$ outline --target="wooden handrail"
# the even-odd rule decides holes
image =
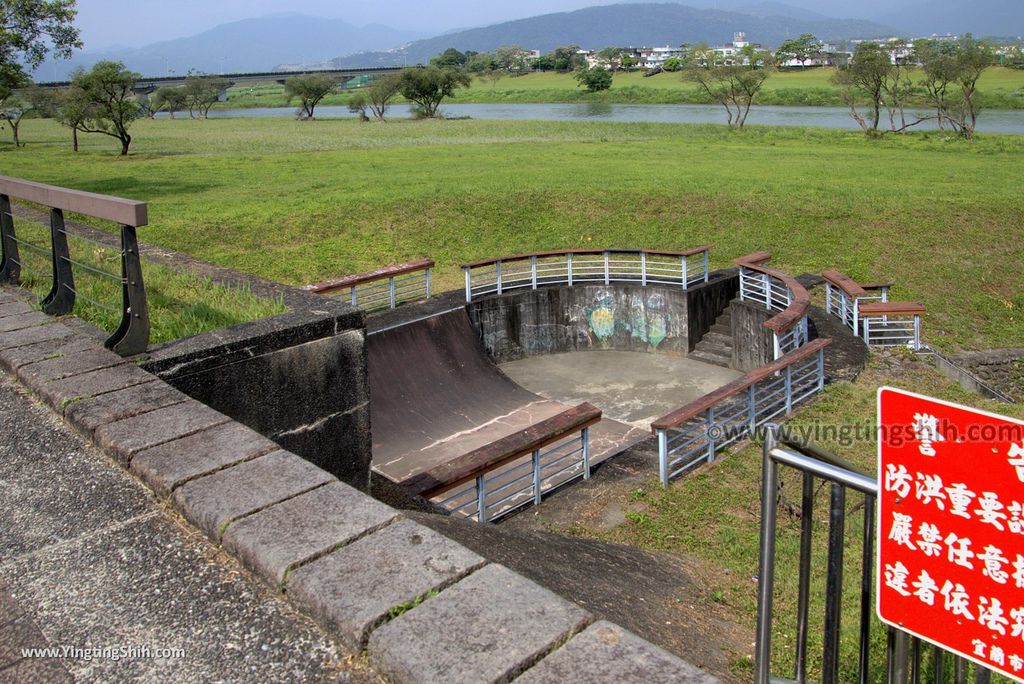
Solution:
[[[914,302],[868,302],[860,305],[859,312],[862,318],[874,315],[921,314],[926,312],[926,307],[920,303]]]
[[[867,296],[866,288],[848,276],[835,270],[822,271],[821,275],[826,281],[842,290],[848,296],[855,299],[862,297]]]
[[[660,418],[652,423],[651,428],[655,431],[677,427],[688,420],[701,414],[722,400],[738,394],[775,373],[799,362],[815,354],[833,342],[830,338],[820,338],[810,342],[766,365],[756,369],[704,396]]]
[[[302,289],[316,294],[325,294],[366,283],[433,268],[436,263],[430,259],[422,259],[414,261],[384,267],[369,272],[347,276],[337,279],[326,281],[317,284],[303,286]]]
[[[412,494],[428,498],[473,479],[480,475],[558,441],[567,435],[595,424],[601,420],[601,410],[585,402],[532,425],[518,432],[485,445],[446,463],[403,480],[400,485]]]
[[[802,320],[810,306],[810,298],[805,288],[795,279],[787,274],[767,268],[761,265],[770,259],[770,254],[763,252],[758,252],[733,260],[733,263],[745,268],[768,275],[782,281],[792,294],[792,300],[787,308],[767,321],[762,325],[777,334],[785,333]]]
[[[655,256],[682,257],[701,254],[710,250],[713,246],[709,244],[682,251],[651,250],[639,249],[573,249],[544,251],[476,261],[462,264],[461,269],[468,269],[495,264],[499,262],[508,262],[528,260],[535,257],[540,258],[570,254],[577,255],[594,255],[607,253],[614,254],[645,254]]]
[[[0,176],[0,194],[46,206],[50,208],[79,213],[133,227],[148,225],[148,213],[146,203],[121,198],[65,188],[4,176]]]

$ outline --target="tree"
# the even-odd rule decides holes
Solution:
[[[82,48],[79,32],[72,23],[76,15],[74,0],[0,0],[0,75],[7,77],[16,74],[24,75],[24,67],[37,68],[50,53],[59,58],[69,58],[74,48]]]
[[[197,113],[203,119],[208,118],[208,112],[219,99],[222,92],[229,86],[229,82],[224,79],[211,76],[190,75],[186,77],[183,87],[184,99],[191,118],[196,118]]]
[[[736,65],[728,66],[714,66],[706,67],[694,65],[687,69],[684,78],[694,82],[714,101],[719,103],[726,109],[729,127],[735,130],[742,130],[744,126],[750,110],[770,74],[768,68],[755,68]]]
[[[876,134],[878,130],[886,87],[892,75],[894,66],[887,50],[877,42],[863,42],[857,45],[851,62],[846,68],[839,71],[832,78],[833,83],[839,87],[841,95],[851,111],[851,115],[868,135]],[[857,111],[863,97],[867,99],[868,114],[866,116]]]
[[[946,122],[955,132],[968,139],[973,137],[981,105],[976,83],[986,68],[994,63],[994,52],[990,44],[985,41],[974,39],[970,33],[963,38],[957,42],[921,40],[915,44],[915,51],[924,73],[923,85],[935,110],[940,130]]]
[[[74,130],[90,133],[99,133],[118,139],[121,144],[121,155],[127,155],[132,138],[128,131],[132,123],[141,116],[142,111],[134,92],[135,84],[142,76],[126,69],[122,62],[100,61],[95,64],[89,72],[79,68],[72,75],[72,88],[74,93],[76,113]]]
[[[402,84],[399,74],[392,73],[381,76],[375,79],[366,88],[352,96],[349,102],[349,110],[360,115],[364,121],[368,121],[369,117],[366,112],[370,110],[376,120],[380,122],[385,122],[385,116],[391,100],[400,92]]]
[[[160,111],[166,110],[169,114],[170,118],[173,119],[176,112],[180,111],[189,107],[190,100],[188,91],[183,87],[164,86],[157,89],[150,98],[150,111],[154,114]]]
[[[799,61],[802,67],[806,67],[806,62],[816,54],[820,53],[822,49],[822,44],[813,34],[805,33],[794,39],[789,39],[784,41],[780,45],[775,54],[776,59],[780,65],[784,65],[787,61],[794,60]]]
[[[443,68],[431,66],[403,69],[399,74],[402,96],[415,104],[418,116],[429,118],[436,116],[437,110],[444,98],[452,96],[455,90],[460,87],[468,87],[471,82],[470,76],[461,69]]]
[[[454,48],[448,48],[442,53],[430,59],[430,64],[439,67],[460,67],[465,66],[470,57]]]
[[[300,99],[300,107],[297,111],[297,118],[309,120],[314,119],[314,111],[317,104],[336,87],[335,81],[330,76],[319,74],[309,74],[309,75],[289,77],[285,81],[285,92],[289,103],[295,98]]]
[[[662,69],[667,72],[678,72],[682,67],[682,60],[676,57],[672,57],[667,59],[666,59],[662,66]]]
[[[495,69],[514,75],[520,75],[528,71],[527,58],[530,54],[517,45],[510,46],[501,46],[496,49],[494,53],[493,58]]]
[[[590,68],[582,68],[577,70],[574,74],[574,78],[578,81],[580,85],[585,86],[588,92],[597,92],[610,89],[613,79],[612,72],[608,69],[597,66]]]
[[[569,45],[556,48],[551,53],[551,63],[554,70],[567,72],[575,70],[586,66],[586,59],[583,55],[579,54],[579,47],[575,45]]]
[[[79,86],[73,85],[59,93],[55,99],[56,117],[59,123],[71,129],[72,133],[72,147],[74,152],[79,152],[78,132],[87,132],[84,125],[91,117],[94,108],[88,94]]]
[[[11,91],[5,96],[0,95],[0,120],[4,120],[11,129],[14,146],[17,148],[24,145],[20,142],[19,131],[21,121],[25,114],[33,108],[30,102],[19,93]]]

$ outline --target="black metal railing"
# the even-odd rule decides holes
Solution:
[[[859,579],[857,594],[856,675],[851,679],[859,683],[882,681],[897,684],[928,682],[966,684],[973,670],[976,684],[988,684],[991,672],[895,628],[886,627],[884,668],[880,656],[871,652],[873,615],[875,514],[875,502],[878,492],[878,480],[833,453],[788,434],[772,423],[764,428],[761,526],[757,626],[755,649],[755,684],[803,683],[811,681],[809,643],[812,600],[811,583],[818,565],[813,562],[812,543],[815,514],[815,496],[819,483],[828,484],[829,494],[827,547],[822,646],[820,672],[814,672],[814,681],[830,684],[852,680],[840,676],[842,615],[849,602],[844,602],[843,577],[848,568],[846,561],[848,494],[863,497]],[[776,547],[781,465],[801,472],[800,526],[794,660],[791,677],[772,675],[773,611],[776,571]]]
[[[0,283],[21,284],[23,272],[37,280],[51,280],[50,290],[40,301],[41,310],[52,315],[64,315],[73,312],[76,301],[80,299],[95,307],[121,316],[117,328],[104,344],[124,357],[146,351],[149,340],[149,317],[137,238],[137,228],[147,224],[147,207],[145,203],[0,176]],[[114,273],[72,257],[68,238],[92,244],[102,250],[110,246],[67,231],[64,216],[65,211],[113,221],[120,225],[120,273]],[[18,199],[48,207],[50,215],[49,245],[44,247],[16,235],[11,199]],[[83,293],[75,284],[75,270],[119,287],[120,300],[117,305],[102,302]],[[22,250],[47,258],[50,262],[49,273],[44,273],[45,267],[31,268],[22,256]]]

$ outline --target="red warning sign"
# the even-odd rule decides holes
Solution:
[[[879,457],[877,611],[883,621],[1012,678],[1024,681],[1024,422],[891,388],[881,388],[878,395]]]

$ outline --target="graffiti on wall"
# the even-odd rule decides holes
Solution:
[[[607,345],[615,335],[629,336],[634,342],[640,341],[655,349],[669,336],[672,321],[670,312],[663,294],[656,291],[633,292],[617,297],[614,290],[598,289],[595,293],[592,301],[583,308],[582,322],[579,317],[571,316],[581,323],[585,322],[587,329],[587,337],[598,342],[602,346]]]

